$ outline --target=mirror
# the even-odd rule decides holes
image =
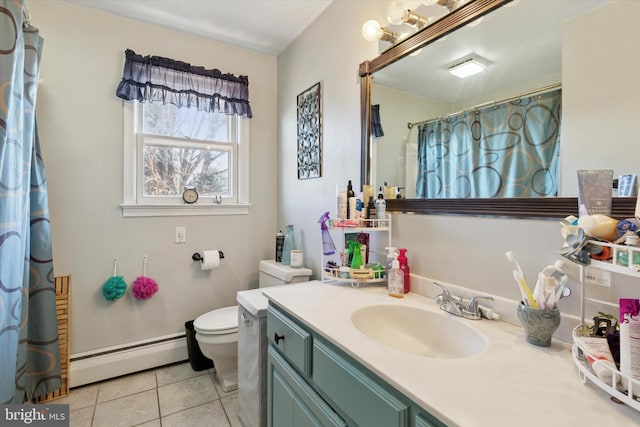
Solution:
[[[362,182],[380,185],[384,181],[404,187],[411,187],[405,174],[407,154],[412,152],[407,142],[417,140],[417,129],[408,130],[407,124],[441,116],[477,105],[518,95],[561,82],[562,21],[606,3],[602,0],[545,2],[543,7],[536,1],[472,0],[384,52],[378,57],[361,65],[360,70],[362,81]],[[576,198],[555,197],[554,198],[391,200],[388,206],[389,210],[431,213],[453,213],[526,217],[563,217],[577,209]],[[447,74],[445,66],[472,52],[494,61],[500,56],[500,61],[491,64],[494,74],[487,73],[488,80],[481,80],[482,73],[464,81]],[[380,104],[380,113],[385,134],[383,138],[370,138],[370,104]],[[415,101],[408,112],[403,111],[398,93],[415,100],[419,98],[425,108],[416,108]],[[503,41],[518,39],[514,51],[507,51]],[[614,215],[618,205],[632,205],[634,200],[614,200]],[[393,122],[385,121],[385,105],[389,108]],[[479,17],[484,17],[478,26],[466,26]],[[541,30],[544,22],[552,22],[554,27]],[[509,62],[508,69],[498,69],[504,62]],[[525,29],[534,29],[534,34],[525,35]],[[522,22],[536,22],[536,25],[523,25]],[[540,15],[533,19],[533,10]],[[505,37],[505,33],[518,36]],[[531,3],[537,3],[532,9]],[[449,85],[453,81],[457,86]]]

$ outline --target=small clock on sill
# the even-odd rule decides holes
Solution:
[[[185,189],[182,195],[183,201],[188,204],[192,204],[196,203],[199,197],[197,190],[194,188],[185,188]]]

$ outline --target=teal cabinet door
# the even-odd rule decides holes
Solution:
[[[314,340],[313,347],[313,382],[327,396],[328,400],[345,412],[359,427],[405,427],[409,425],[410,407],[393,394],[378,385],[360,370],[352,365],[336,352],[318,340]]]
[[[268,350],[267,384],[268,392],[267,412],[268,427],[346,427],[346,424],[333,410],[305,381],[271,345]]]

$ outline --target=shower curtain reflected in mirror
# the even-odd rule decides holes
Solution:
[[[54,280],[46,183],[36,124],[35,110],[40,58],[43,41],[37,29],[30,25],[27,12],[23,12],[24,1],[0,0],[0,132],[0,403],[22,403],[60,388],[61,383]]]
[[[430,121],[419,126],[418,137],[418,176],[416,186],[417,198],[430,198],[557,197],[558,186],[561,107],[561,89],[546,93],[522,98]]]

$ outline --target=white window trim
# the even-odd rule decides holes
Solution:
[[[123,102],[123,201],[121,205],[123,217],[189,216],[218,215],[248,215],[250,205],[249,198],[249,119],[239,118],[237,155],[238,202],[231,204],[197,203],[192,205],[182,204],[164,204],[138,203],[136,187],[139,166],[136,130],[141,119],[134,102]]]

